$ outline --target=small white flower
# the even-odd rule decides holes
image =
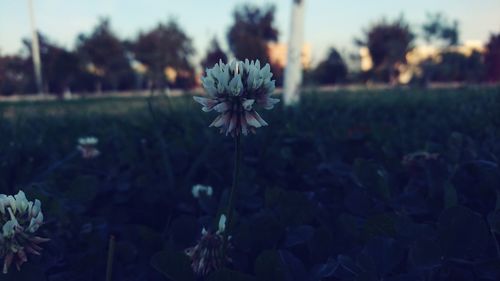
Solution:
[[[83,137],[78,139],[78,144],[77,149],[81,152],[82,158],[87,159],[91,159],[96,157],[100,155],[100,151],[95,147],[98,143],[98,139],[94,137]]]
[[[199,184],[192,186],[192,194],[194,198],[199,198],[202,193],[209,197],[212,196],[213,192],[213,188],[211,186],[207,186]]]
[[[82,137],[78,139],[79,146],[80,145],[97,145],[98,143],[98,139],[95,137]]]
[[[23,191],[19,191],[15,196],[0,194],[0,210],[3,218],[2,225],[0,222],[0,258],[3,258],[3,273],[6,273],[13,262],[19,270],[23,263],[27,262],[27,254],[40,255],[41,248],[38,244],[49,241],[34,234],[43,223],[44,219],[41,209],[41,203],[39,200],[29,201]]]
[[[220,234],[224,232],[226,227],[226,221],[227,219],[225,214],[222,214],[220,217],[219,221],[217,234]]]

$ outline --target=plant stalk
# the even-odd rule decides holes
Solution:
[[[114,257],[115,247],[115,237],[112,235],[111,234],[109,241],[107,261],[106,276],[106,281],[111,281],[112,279],[112,270]]]
[[[241,134],[237,134],[235,137],[235,146],[234,161],[233,180],[229,198],[228,205],[226,213],[227,215],[226,226],[226,230],[224,233],[224,245],[225,243],[224,250],[227,246],[227,241],[228,233],[227,229],[231,227],[234,214],[234,202],[238,186],[241,160]]]

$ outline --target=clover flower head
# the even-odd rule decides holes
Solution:
[[[100,155],[100,151],[95,147],[98,143],[98,139],[95,137],[82,137],[78,139],[78,142],[77,149],[81,152],[82,158],[87,159],[91,159],[96,157]]]
[[[2,226],[0,230],[0,257],[4,259],[3,270],[3,274],[8,273],[8,270],[12,263],[15,263],[18,270],[20,270],[22,264],[27,262],[27,254],[40,255],[42,250],[39,244],[50,240],[34,235],[43,223],[44,218],[41,209],[41,202],[37,199],[34,201],[28,201],[23,191],[19,191],[15,196],[10,195],[0,194],[0,223]]]
[[[225,229],[226,217],[223,213],[220,218],[218,231],[214,233],[203,228],[200,239],[196,245],[185,250],[186,255],[191,259],[191,265],[193,272],[199,276],[204,276],[223,267],[226,262],[231,262],[231,259],[225,254],[224,247],[224,243],[225,239],[231,240],[230,236],[226,238],[223,234]],[[232,246],[228,243],[228,249]]]
[[[202,110],[206,112],[214,110],[220,114],[216,118],[210,125],[210,127],[220,128],[221,133],[230,134],[233,136],[242,134],[247,135],[249,131],[255,133],[255,129],[268,125],[255,110],[254,107],[261,107],[268,110],[272,109],[279,100],[269,97],[275,89],[275,80],[271,79],[273,75],[270,70],[270,65],[268,64],[261,68],[259,60],[251,61],[247,60],[243,61],[233,61],[229,64],[225,64],[221,61],[212,68],[206,70],[206,76],[202,78],[202,84],[207,94],[207,97],[194,97],[194,100],[202,105]]]
[[[211,186],[207,186],[199,184],[197,184],[192,187],[192,194],[194,198],[198,198],[203,194],[204,194],[209,197],[211,197],[213,193],[213,189]]]

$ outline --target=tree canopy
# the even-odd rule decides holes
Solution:
[[[258,59],[262,62],[269,62],[268,50],[267,44],[270,42],[277,41],[279,33],[277,29],[274,25],[275,6],[270,5],[262,8],[248,4],[238,7],[233,14],[233,23],[229,29],[227,36],[230,49],[235,57],[240,60],[249,59]]]
[[[409,25],[402,16],[394,21],[390,22],[385,19],[380,20],[368,28],[364,33],[364,39],[357,39],[357,44],[368,47],[373,64],[373,70],[381,79],[386,81],[392,77],[393,77],[396,70],[396,65],[402,63],[406,63],[406,55],[413,47],[413,43],[415,36]]]
[[[203,70],[210,68],[221,60],[225,62],[226,62],[228,58],[225,52],[221,48],[219,43],[215,37],[212,40],[205,56],[201,63]]]
[[[98,90],[105,89],[117,90],[131,87],[131,81],[133,81],[133,73],[127,55],[126,50],[123,43],[114,32],[108,19],[101,19],[94,29],[90,34],[80,34],[77,39],[76,50],[83,64],[96,78]]]
[[[347,66],[339,52],[335,48],[331,48],[326,59],[320,62],[316,68],[313,72],[312,76],[314,81],[321,84],[333,84],[338,83],[346,79],[347,73]]]
[[[459,25],[457,19],[451,22],[441,13],[431,13],[427,15],[427,19],[422,28],[424,38],[427,42],[436,41],[440,41],[449,46],[457,45],[459,42]]]
[[[492,34],[486,46],[485,62],[487,69],[487,79],[490,81],[500,81],[500,33]]]
[[[148,70],[148,75],[156,87],[161,87],[166,83],[165,70],[168,67],[172,67],[181,74],[186,72],[186,75],[177,76],[181,79],[190,79],[192,84],[194,80],[194,68],[191,64],[191,58],[195,53],[192,41],[188,36],[174,20],[171,20],[166,23],[160,23],[154,28],[145,32],[141,32],[137,38],[132,44],[132,49],[136,59],[147,66]]]

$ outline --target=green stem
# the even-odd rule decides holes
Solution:
[[[111,281],[112,279],[112,271],[114,255],[115,247],[115,238],[112,234],[110,237],[109,244],[107,261],[106,278],[105,280],[107,281]]]
[[[241,144],[240,146],[241,139],[241,135],[239,134],[235,136],[235,149],[233,177],[233,180],[229,198],[227,211],[226,230],[224,233],[224,237],[225,249],[227,246],[227,241],[228,233],[227,229],[231,227],[233,218],[234,210],[234,203],[236,192],[238,187],[240,167],[241,157]]]

